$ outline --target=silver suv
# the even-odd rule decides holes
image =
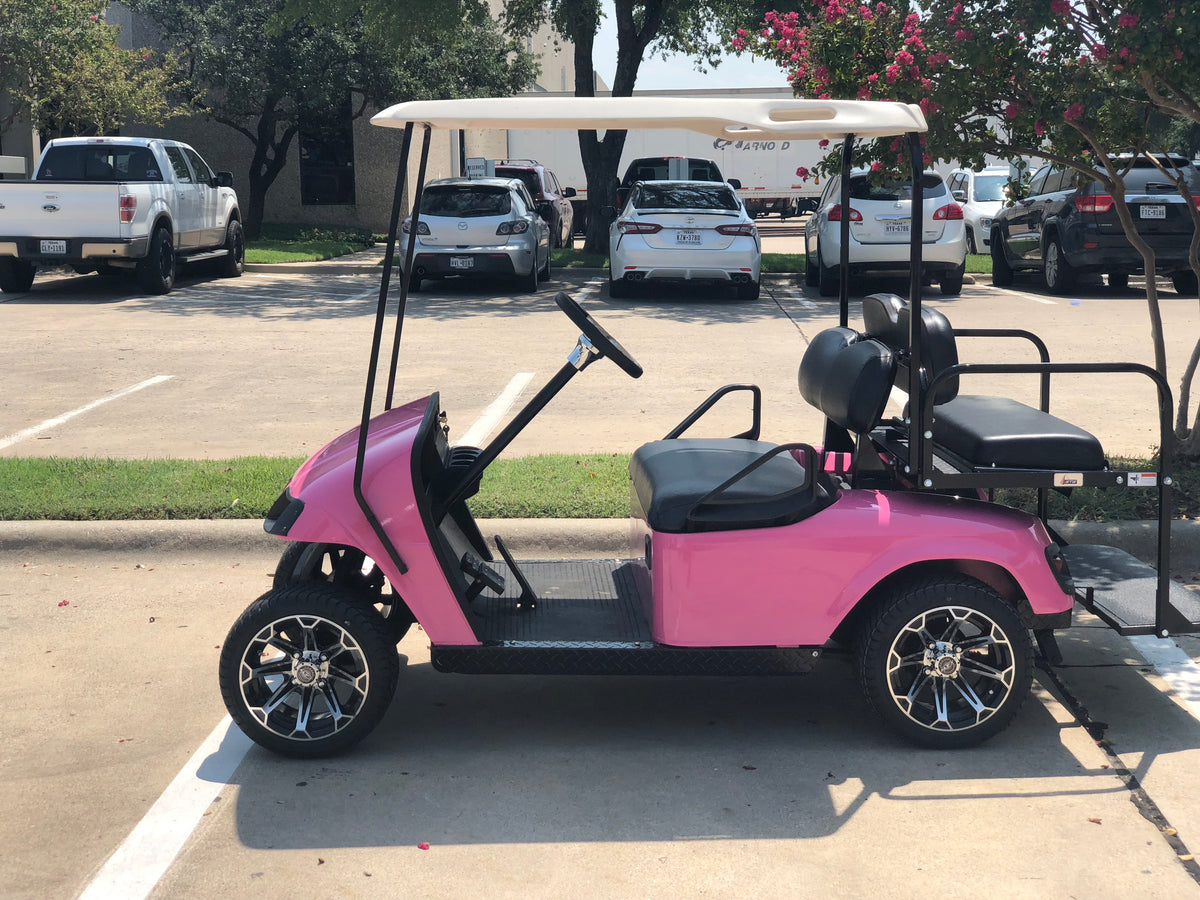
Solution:
[[[515,277],[528,291],[537,291],[539,282],[550,276],[550,229],[522,181],[516,178],[449,178],[427,182],[421,197],[413,264],[410,276],[410,291],[420,291],[424,279],[457,276],[483,277],[496,276]],[[407,236],[413,228],[410,217],[403,224],[403,232]]]

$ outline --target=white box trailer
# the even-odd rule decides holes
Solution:
[[[620,179],[631,160],[644,157],[667,156],[700,158],[715,161],[725,179],[736,179],[741,186],[738,192],[752,216],[775,212],[785,218],[813,209],[822,187],[813,179],[804,180],[795,173],[800,167],[811,169],[829,151],[820,148],[817,141],[797,140],[745,140],[718,138],[689,130],[628,130],[617,174]],[[508,158],[534,159],[554,172],[563,187],[575,187],[576,231],[581,231],[586,221],[584,210],[588,195],[587,180],[579,149],[577,132],[560,130],[514,129],[508,130]],[[694,92],[699,95],[754,99],[793,98],[790,88],[740,89]],[[635,92],[635,96],[689,96],[692,92],[680,91],[664,92]],[[549,97],[568,95],[545,94]]]

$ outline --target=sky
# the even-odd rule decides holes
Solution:
[[[774,63],[755,59],[748,56],[741,57],[729,56],[724,58],[719,67],[703,75],[697,71],[691,57],[673,56],[664,61],[655,55],[642,60],[635,90],[669,90],[686,89],[788,87],[784,71]],[[611,0],[603,0],[605,16],[594,44],[593,61],[601,77],[611,86],[614,77],[617,51],[616,31]]]

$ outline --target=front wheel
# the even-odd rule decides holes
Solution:
[[[222,277],[240,277],[244,271],[245,242],[243,229],[241,223],[236,220],[232,220],[228,223],[224,248],[227,254],[220,259],[219,270]]]
[[[965,576],[941,575],[910,582],[899,590],[867,620],[858,648],[859,680],[870,703],[889,727],[914,743],[938,749],[951,749],[976,745],[1000,732],[1012,721],[1029,691],[1032,680],[1032,657],[1026,633],[1015,610],[987,585]]]
[[[395,692],[399,669],[398,656],[381,623],[331,585],[306,584],[268,592],[248,607],[233,625],[223,646],[219,663],[219,685],[224,702],[234,722],[255,742],[272,751],[297,758],[313,758],[343,752],[364,738],[381,721]]]

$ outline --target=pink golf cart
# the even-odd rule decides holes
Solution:
[[[487,542],[468,505],[491,463],[552,399],[591,364],[607,360],[635,379],[642,371],[634,356],[580,305],[562,292],[554,300],[578,333],[560,370],[483,449],[452,444],[438,394],[392,404],[409,279],[400,278],[389,367],[380,366],[413,133],[423,132],[404,271],[410,269],[431,131],[435,128],[683,128],[725,138],[764,140],[844,140],[846,171],[855,139],[903,134],[920,161],[921,110],[904,104],[813,100],[536,97],[404,103],[379,113],[373,123],[404,130],[360,426],[333,440],[300,467],[267,517],[266,531],[287,541],[271,590],[251,604],[233,625],[221,654],[218,680],[232,719],[257,743],[282,754],[309,758],[343,751],[365,737],[387,713],[399,678],[396,645],[415,621],[426,632],[432,665],[441,672],[473,674],[767,675],[804,673],[827,657],[850,656],[870,704],[890,728],[912,742],[936,748],[973,746],[1006,728],[1029,692],[1034,666],[1061,663],[1053,631],[1069,627],[1076,601],[1126,635],[1200,631],[1200,603],[1169,581],[1170,391],[1156,371],[1137,364],[1054,364],[1037,336],[1025,331],[955,330],[941,313],[921,306],[921,177],[913,177],[910,295],[873,294],[851,315],[848,299],[849,216],[842,216],[840,324],[814,336],[798,365],[798,390],[827,420],[815,441],[772,444],[760,440],[760,390],[754,385],[722,386],[666,436],[638,447],[631,460],[631,548],[625,560],[516,561],[499,535]],[[1160,400],[1161,471],[1133,474],[1112,468],[1094,435],[1049,413],[1050,375],[1060,373],[1136,373],[1152,380]],[[1082,486],[1157,490],[1160,508],[1158,571],[1111,547],[1067,546],[1047,523],[1047,492]],[[1001,365],[959,364],[957,340],[984,334],[1031,341],[1041,362]],[[746,394],[753,424],[742,434],[720,440],[685,436],[717,401],[731,392]],[[1040,373],[1040,407],[958,390],[974,374]],[[1039,508],[1027,512],[989,501],[998,487],[1036,488]],[[894,386],[908,395],[901,417],[884,413]],[[372,409],[379,374],[388,376],[383,410]]]

